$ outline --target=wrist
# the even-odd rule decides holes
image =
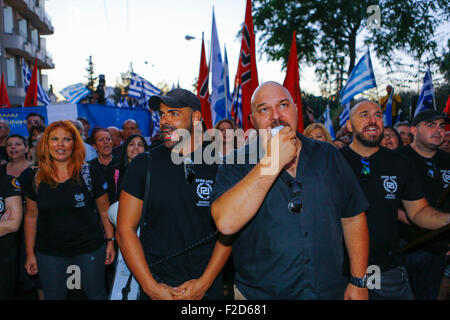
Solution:
[[[361,277],[350,276],[349,282],[354,286],[358,287],[359,288],[367,288],[367,282],[368,278],[367,274],[365,274]]]
[[[117,240],[116,239],[115,237],[111,237],[109,238],[105,238],[105,241],[108,243],[112,243]]]

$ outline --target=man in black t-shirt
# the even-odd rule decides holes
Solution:
[[[142,291],[140,299],[148,297],[153,300],[192,299],[223,299],[223,287],[219,273],[231,253],[231,248],[216,240],[216,229],[210,213],[210,196],[215,177],[217,166],[194,162],[190,158],[203,147],[195,139],[194,131],[201,122],[201,110],[199,98],[185,89],[173,89],[164,96],[153,96],[149,101],[149,106],[160,114],[160,126],[163,134],[164,144],[151,150],[150,157],[144,153],[135,157],[129,165],[122,184],[117,221],[117,240],[127,265],[140,285]],[[141,217],[144,197],[146,171],[151,164],[150,192],[141,233],[141,242],[135,233]],[[184,159],[178,164],[173,160],[181,155]],[[190,135],[181,135],[178,129],[182,129]]]
[[[414,119],[412,125],[413,143],[399,150],[403,154],[413,161],[414,165],[418,172],[420,180],[425,192],[425,197],[432,206],[446,212],[450,212],[450,196],[444,197],[445,190],[450,186],[450,155],[438,148],[443,142],[447,117],[433,110],[427,110],[418,114]],[[414,295],[416,299],[425,300],[437,299],[445,267],[445,255],[448,251],[449,239],[448,232],[415,248],[411,248],[406,256],[406,266]],[[399,223],[401,238],[408,242],[425,235],[427,231],[412,224],[408,219],[403,210],[399,210],[399,216],[402,222]]]
[[[438,211],[430,206],[426,200],[414,166],[408,159],[395,152],[379,146],[383,133],[383,114],[379,105],[368,100],[357,103],[351,111],[350,118],[347,123],[347,127],[353,134],[353,141],[350,146],[340,149],[357,176],[370,204],[367,214],[367,220],[370,241],[369,264],[378,266],[381,272],[380,287],[369,290],[370,299],[412,299],[413,297],[404,264],[404,257],[399,253],[400,241],[397,223],[397,210],[403,204],[410,219],[416,224],[429,229],[438,229],[450,222],[450,215]]]

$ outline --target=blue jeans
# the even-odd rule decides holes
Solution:
[[[369,290],[369,300],[413,300],[413,296],[406,269],[402,265],[397,267],[381,273],[380,289],[373,289]]]
[[[69,290],[67,282],[71,276],[76,274],[72,270],[68,273],[68,267],[73,265],[79,267],[80,273],[80,280],[81,288],[86,294],[90,300],[107,300],[107,295],[105,281],[105,270],[106,247],[105,245],[92,252],[72,257],[63,257],[46,255],[38,252],[36,254],[40,279],[42,283],[45,300],[62,300],[66,299]]]

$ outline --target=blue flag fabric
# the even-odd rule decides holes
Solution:
[[[48,106],[44,106],[21,108],[16,108],[0,109],[0,118],[8,122],[11,130],[11,134],[19,134],[24,136],[28,135],[26,120],[27,115],[31,112],[35,112],[44,116],[46,125],[59,120],[76,120],[77,117],[86,117],[90,123],[92,128],[97,126],[102,127],[115,126],[120,128],[125,120],[130,119],[134,119],[138,124],[142,134],[145,137],[151,137],[151,125],[152,120],[150,110],[143,108],[123,108],[99,105],[81,104],[49,104]]]
[[[128,92],[128,96],[132,97],[137,99],[140,107],[147,107],[149,98],[154,95],[160,95],[160,90],[155,86],[147,80],[143,78],[137,74],[133,73],[131,78],[129,87]]]
[[[235,89],[232,96],[231,111],[231,116],[237,126],[242,128],[242,123],[243,125],[242,118],[242,89],[241,85],[238,85]]]
[[[212,125],[214,126],[217,122],[226,117],[226,105],[225,90],[223,78],[223,65],[221,51],[219,42],[218,37],[216,24],[215,20],[214,11],[213,13],[212,23],[211,46],[211,73],[212,87],[210,96]]]
[[[347,120],[351,119],[350,118],[350,102],[348,102],[345,106],[342,112],[341,111],[340,120],[340,127],[342,127],[346,125]]]
[[[392,88],[391,92],[388,99],[385,111],[383,117],[385,127],[386,126],[392,126],[392,104],[393,100],[394,88]]]
[[[22,72],[24,84],[25,94],[27,91],[31,80],[32,74],[32,72],[28,67],[23,58],[22,60]],[[38,87],[37,92],[38,96],[37,97],[38,103],[40,103],[44,105],[48,105],[50,103],[50,99],[47,94],[38,81],[37,86]]]
[[[426,110],[427,109],[433,109],[434,92],[431,75],[430,67],[428,65],[424,79],[423,84],[422,90],[419,97],[416,108],[414,116],[415,116],[422,111]]]
[[[324,114],[324,124],[326,128],[329,132],[333,140],[335,139],[335,135],[333,126],[332,121],[330,114],[330,109],[328,105],[326,111]]]
[[[361,58],[353,69],[350,75],[346,84],[340,93],[340,100],[343,105],[347,104],[356,95],[376,86],[376,83],[371,61],[369,49],[365,55]]]
[[[225,105],[226,115],[225,113],[226,118],[232,119],[231,118],[231,102],[232,102],[230,93],[229,82],[229,74],[228,61],[226,47],[224,47],[224,58],[222,72],[223,86],[225,101]]]
[[[78,84],[70,85],[59,92],[67,99],[69,103],[74,104],[78,103],[80,101],[84,98],[90,93],[89,89],[87,89],[85,85],[81,83],[76,83]]]

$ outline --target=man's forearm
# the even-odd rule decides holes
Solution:
[[[226,246],[218,240],[213,251],[212,255],[206,268],[203,274],[199,280],[206,282],[206,287],[209,288],[212,284],[222,269],[226,262],[230,256],[232,248],[231,246]]]
[[[342,223],[345,241],[350,261],[350,267],[351,275],[355,277],[361,277],[367,273],[369,250],[369,238],[365,212],[350,218],[345,218],[341,219]]]
[[[262,175],[261,172],[265,167],[260,161],[243,179],[220,197],[211,205],[211,212],[217,227],[220,232],[226,235],[230,235],[235,233],[241,229],[246,223],[252,219],[260,207],[270,188],[280,172],[269,175]]]
[[[423,228],[429,229],[433,230],[438,229],[450,223],[450,214],[441,212],[438,210],[430,206],[427,206],[418,211],[412,220],[415,224]]]

